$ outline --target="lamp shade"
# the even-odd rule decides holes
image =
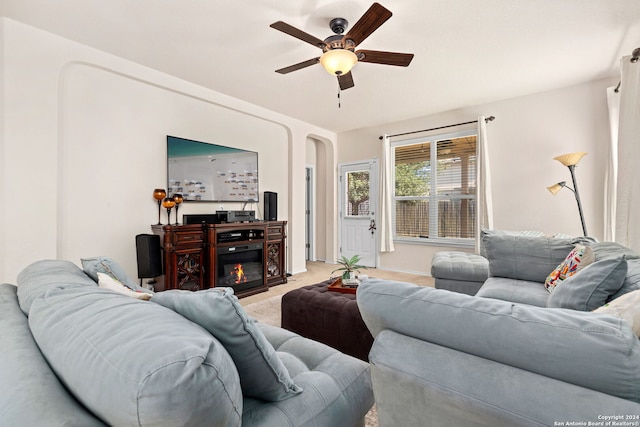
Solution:
[[[560,182],[546,188],[554,195],[558,195],[557,194],[563,187],[565,187],[565,182]]]
[[[557,156],[553,158],[558,161],[564,165],[568,167],[577,165],[582,158],[588,153],[585,152],[578,152],[572,153]]]
[[[348,73],[357,62],[357,56],[351,50],[343,49],[333,49],[325,52],[320,58],[320,62],[328,73],[332,75],[343,75]]]

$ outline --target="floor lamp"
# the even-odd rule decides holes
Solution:
[[[561,155],[553,158],[568,167],[571,174],[573,184],[573,188],[568,186],[564,180],[546,188],[555,196],[562,188],[566,188],[570,190],[574,193],[578,207],[579,212],[584,236],[587,237],[588,234],[585,222],[575,174],[575,168],[579,161],[588,153],[584,152],[578,152]]]

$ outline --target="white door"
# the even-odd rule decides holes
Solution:
[[[339,255],[350,258],[357,254],[361,259],[360,264],[372,267],[377,265],[377,240],[378,235],[376,227],[378,190],[377,184],[378,178],[378,166],[376,158],[366,162],[350,163],[340,165],[340,177],[339,181],[340,189],[340,250]]]

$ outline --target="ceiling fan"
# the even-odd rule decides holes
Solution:
[[[414,54],[368,50],[355,50],[356,47],[392,16],[391,12],[378,3],[374,3],[347,33],[343,35],[348,25],[348,21],[343,18],[335,18],[330,21],[330,27],[334,34],[323,40],[317,38],[282,21],[275,22],[269,26],[322,49],[323,53],[320,57],[313,58],[275,71],[278,73],[285,74],[319,63],[331,74],[337,76],[340,89],[344,90],[353,87],[354,83],[351,68],[358,62],[365,62],[407,67],[413,59]]]

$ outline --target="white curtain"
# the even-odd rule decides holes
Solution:
[[[618,163],[615,226],[615,237],[616,241],[637,251],[640,250],[640,221],[633,215],[640,212],[640,154],[640,62],[632,63],[629,56],[623,58],[621,64],[620,113],[618,135]]]
[[[379,226],[380,232],[380,252],[391,252],[395,250],[393,239],[392,208],[392,202],[391,198],[392,192],[392,172],[390,140],[389,136],[385,134],[383,137],[383,158],[381,174],[381,185],[380,222]]]
[[[615,241],[616,194],[618,166],[618,139],[619,117],[620,93],[615,91],[614,86],[607,89],[607,96],[609,112],[610,128],[610,141],[608,153],[608,165],[607,172],[605,176],[604,207],[604,237],[605,241]]]
[[[476,225],[476,253],[480,254],[480,247],[481,243],[480,238],[482,229],[493,229],[493,214],[492,203],[491,180],[490,167],[488,151],[488,144],[486,132],[486,122],[484,116],[479,116],[477,123],[477,163],[476,202],[477,206]]]

